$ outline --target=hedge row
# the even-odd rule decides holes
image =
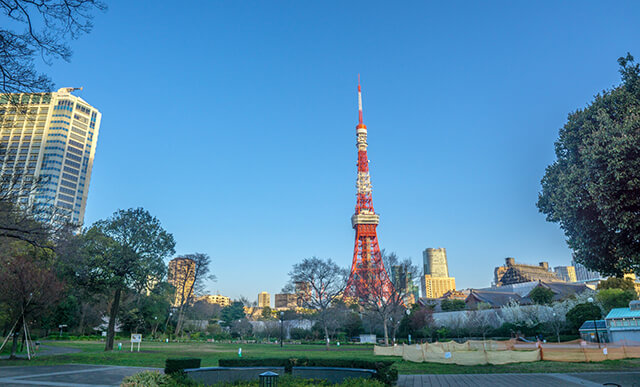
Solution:
[[[167,358],[165,364],[165,371],[164,369],[165,374],[170,374],[182,372],[186,369],[196,368],[200,368],[201,359],[197,358]]]
[[[375,379],[387,385],[393,385],[397,380],[398,374],[397,370],[393,367],[394,361],[371,361],[355,359],[319,359],[297,358],[258,358],[254,359],[250,358],[231,358],[227,359],[219,359],[219,367],[284,367],[286,373],[291,373],[294,366],[299,367],[327,367],[350,368],[371,369],[376,371]]]

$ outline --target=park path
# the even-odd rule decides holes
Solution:
[[[161,371],[161,369],[137,367],[115,366],[85,365],[75,365],[41,366],[12,366],[0,367],[0,386],[9,387],[40,386],[89,387],[110,387],[119,386],[123,379],[128,376],[147,370],[154,370]]]
[[[582,373],[549,373],[543,374],[539,373],[525,374],[467,374],[445,375],[400,375],[398,381],[398,387],[453,387],[462,386],[485,387],[494,386],[499,387],[528,386],[563,387],[586,386],[601,386],[606,383],[614,383],[613,385],[633,387],[640,387],[640,371],[636,372],[604,372]]]

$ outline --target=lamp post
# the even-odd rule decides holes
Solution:
[[[280,343],[281,349],[283,346],[283,325],[284,313],[282,310],[280,313],[281,329],[280,339]]]
[[[600,343],[597,326],[597,322],[595,319],[593,320],[594,324],[596,339],[598,344],[598,348],[601,348]],[[591,297],[590,297],[586,300],[592,305],[593,305],[594,299]]]
[[[411,344],[411,337],[412,339],[410,332],[408,335],[408,342],[410,346]],[[408,317],[411,313],[411,311],[412,310],[408,309],[407,308],[405,312]]]
[[[170,311],[166,321],[164,329],[164,333],[166,334],[167,329],[169,321],[170,320],[173,313],[171,312]]]

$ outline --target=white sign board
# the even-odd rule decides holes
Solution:
[[[140,334],[131,334],[131,352],[133,352],[133,344],[136,343],[138,344],[137,349],[138,353],[140,350],[140,344],[142,340],[142,335]]]

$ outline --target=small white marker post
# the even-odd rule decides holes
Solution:
[[[137,349],[138,353],[140,350],[140,344],[142,340],[142,335],[140,334],[131,334],[131,352],[133,352],[133,344],[136,343],[138,344]]]

